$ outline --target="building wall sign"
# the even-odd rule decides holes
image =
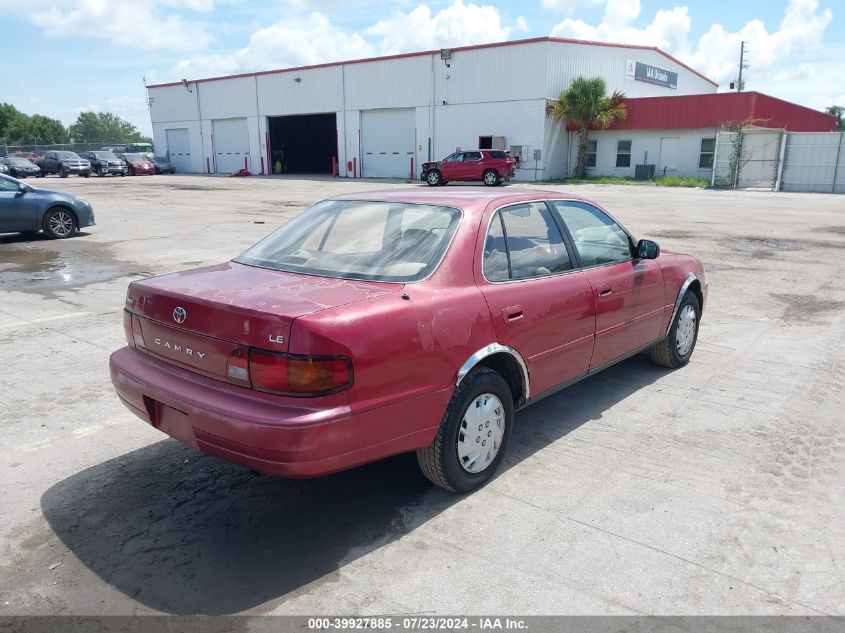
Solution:
[[[627,78],[645,82],[673,89],[677,89],[678,74],[670,71],[629,59],[626,64],[626,74]]]

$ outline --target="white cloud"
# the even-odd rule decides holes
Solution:
[[[765,83],[772,74],[772,67],[787,59],[797,50],[814,50],[820,47],[825,30],[832,19],[832,12],[828,9],[820,10],[818,0],[788,0],[784,15],[777,30],[769,32],[763,22],[757,19],[748,22],[736,32],[729,32],[721,24],[712,24],[695,45],[689,41],[691,22],[686,6],[658,10],[649,24],[641,28],[634,26],[635,20],[641,16],[640,0],[602,0],[605,4],[604,17],[598,25],[592,25],[580,20],[567,18],[553,28],[552,35],[556,36],[656,46],[678,57],[717,82],[726,83],[736,78],[740,41],[748,42],[751,72],[746,74],[748,89],[755,89],[755,83]]]
[[[30,7],[26,15],[31,22],[42,29],[47,37],[57,37],[83,36],[109,40],[114,44],[137,45],[140,36],[145,48],[178,51],[200,50],[211,44],[212,38],[202,25],[187,19],[178,13],[165,13],[159,9],[185,9],[193,11],[208,11],[214,8],[213,0],[148,0],[144,1],[124,0],[59,0],[49,7],[44,9]]]
[[[344,31],[332,25],[326,16],[313,12],[309,17],[289,19],[254,32],[245,47],[230,54],[197,55],[179,62],[175,70],[183,77],[225,74],[268,68],[287,67],[318,64],[329,60],[351,59],[372,56],[375,49],[358,34]]]
[[[466,4],[461,0],[455,0],[452,4],[435,14],[427,5],[421,4],[409,13],[396,13],[391,17],[381,21],[363,31],[367,35],[379,38],[379,46],[381,54],[390,54],[418,50],[423,50],[500,41],[508,39],[511,28],[503,25],[499,11],[496,7],[471,3]]]
[[[304,17],[294,16],[254,32],[246,46],[231,53],[219,54],[198,54],[182,60],[167,75],[167,79],[177,80],[183,77],[198,77],[276,68],[306,65],[391,54],[507,40],[512,30],[525,32],[529,28],[523,17],[517,17],[512,27],[505,24],[499,10],[492,6],[454,0],[452,4],[435,13],[424,3],[407,12],[396,12],[357,33],[334,26],[324,14],[316,12]]]
[[[574,13],[576,9],[582,6],[595,6],[603,4],[604,0],[541,0],[541,5],[545,8],[550,10],[568,15]]]

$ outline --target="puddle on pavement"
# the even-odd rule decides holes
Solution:
[[[0,249],[0,290],[32,292],[40,292],[66,288],[73,288],[123,277],[137,275],[142,272],[136,264],[113,259],[102,246],[97,246],[97,252],[70,250],[58,251],[46,248],[21,250],[6,248]]]

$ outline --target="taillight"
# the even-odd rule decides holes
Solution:
[[[353,371],[350,359],[342,357],[308,356],[281,353],[251,348],[249,356],[249,372],[253,389],[274,394],[293,396],[313,396],[330,394],[349,388],[353,382]]]
[[[249,353],[241,348],[236,348],[230,355],[227,362],[227,380],[232,383],[248,387],[250,386],[249,365]]]
[[[146,351],[146,347],[141,329],[141,325],[139,317],[133,314],[130,314],[130,331],[127,337],[131,346],[141,350]]]

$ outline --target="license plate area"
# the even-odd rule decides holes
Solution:
[[[192,428],[188,414],[154,399],[148,396],[143,397],[144,402],[151,424],[156,428],[190,447],[197,448],[196,438]]]

